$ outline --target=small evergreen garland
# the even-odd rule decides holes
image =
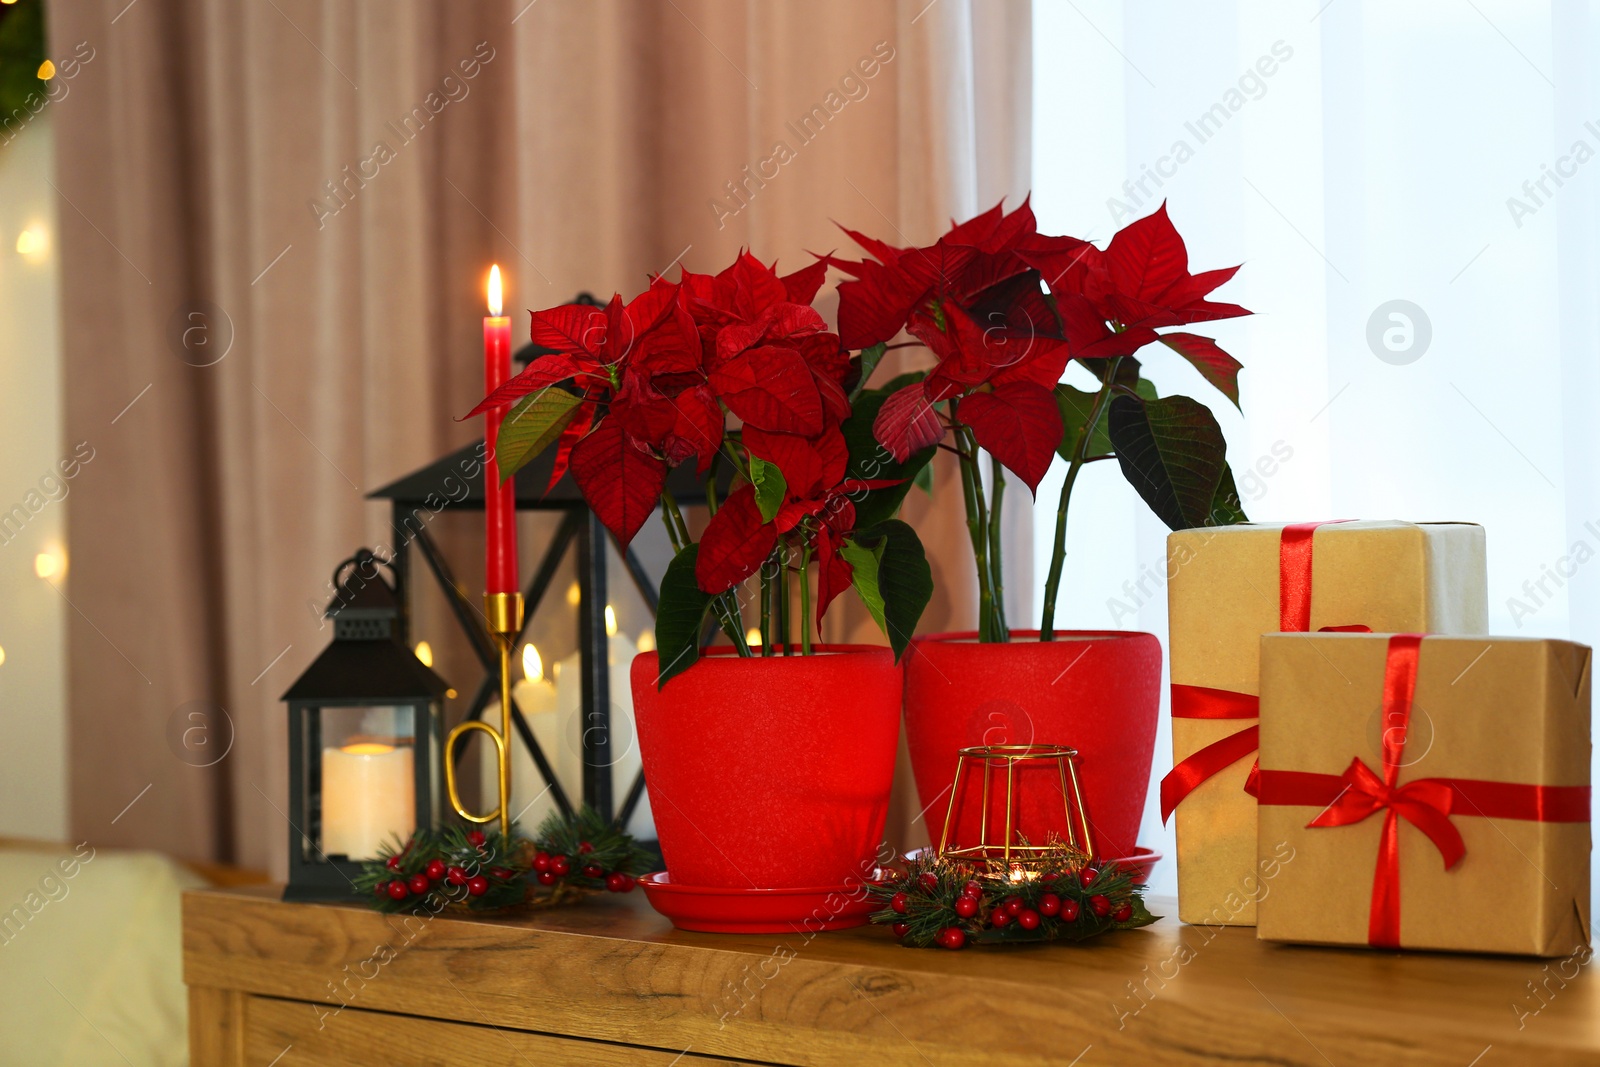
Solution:
[[[652,857],[629,835],[587,807],[569,818],[558,812],[548,816],[531,839],[519,835],[451,827],[417,830],[408,841],[385,848],[377,859],[364,864],[354,884],[372,906],[383,912],[439,911],[447,907],[483,913],[530,903],[547,905],[569,901],[603,889],[613,892],[631,892],[637,876],[650,870]]]
[[[890,926],[906,946],[960,949],[968,943],[999,944],[1064,940],[1081,941],[1112,930],[1137,928],[1156,922],[1143,903],[1143,887],[1134,883],[1130,874],[1114,864],[1096,868],[1080,850],[1060,844],[1025,868],[1015,863],[1009,871],[996,863],[928,855],[909,861],[901,874],[868,887],[886,906],[871,916],[871,922]]]

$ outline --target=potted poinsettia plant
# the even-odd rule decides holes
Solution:
[[[1137,353],[1158,342],[1192,364],[1209,383],[1237,406],[1239,363],[1208,337],[1164,328],[1249,314],[1243,307],[1205,299],[1239,268],[1190,273],[1185,245],[1162,208],[1119,231],[1104,250],[1077,238],[1040,235],[1027,201],[1009,215],[997,207],[953,228],[931,246],[901,249],[847,230],[871,259],[827,261],[852,277],[838,286],[841,342],[872,356],[904,331],[933,354],[933,368],[898,380],[875,414],[873,433],[898,462],[934,446],[955,452],[977,575],[978,615],[976,632],[920,636],[907,663],[906,718],[911,755],[922,801],[931,805],[951,787],[957,748],[975,744],[1038,741],[1074,744],[1082,751],[1083,777],[1103,856],[1132,855],[1151,764],[1159,699],[1160,643],[1150,634],[1056,629],[1070,498],[1083,466],[1115,458],[1128,482],[1171,529],[1244,521],[1217,420],[1202,403],[1185,396],[1160,396],[1142,375]],[[1066,461],[1039,631],[1013,631],[1007,628],[999,515],[1010,472],[1034,492],[1056,454]],[[1060,382],[1070,360],[1089,371],[1098,387],[1088,392]],[[1022,813],[1031,824],[1065,821],[1058,804]],[[963,803],[965,839],[975,835],[980,806]],[[1024,791],[1032,805],[1046,805],[1050,789]]]
[[[828,269],[823,261],[784,276],[744,253],[715,277],[684,271],[676,283],[659,277],[630,302],[615,296],[606,307],[568,305],[532,313],[531,340],[547,351],[475,409],[509,406],[496,447],[506,478],[548,447],[557,449],[553,480],[570,471],[587,503],[624,546],[658,508],[675,552],[662,580],[656,627],[657,649],[635,659],[632,678],[641,755],[661,845],[673,883],[697,889],[764,891],[833,886],[870,872],[884,823],[897,743],[903,681],[898,662],[933,591],[930,571],[914,529],[894,516],[931,447],[889,458],[871,431],[880,397],[862,388],[870,367],[849,352],[811,304]],[[889,647],[827,646],[812,638],[831,602],[847,588],[854,588],[889,636]],[[690,462],[704,485],[710,518],[697,538],[666,485],[669,469]],[[702,648],[712,621],[729,639],[726,648]]]

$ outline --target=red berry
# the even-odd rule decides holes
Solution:
[[[581,842],[578,848],[578,853],[581,855],[585,855],[590,853],[594,850],[592,844],[586,841],[585,842]]]
[[[408,895],[408,891],[405,883],[400,880],[395,880],[388,883],[387,891],[390,897],[395,900],[404,900]]]
[[[1004,908],[1011,917],[1018,917],[1024,908],[1023,902],[1017,897],[1011,897],[1004,904]]]
[[[486,841],[486,836],[480,831],[474,830],[466,833],[466,841],[475,848],[482,848]]]
[[[537,879],[539,883],[544,886],[550,886],[556,884],[557,878],[553,873],[547,871],[537,873]]]
[[[613,872],[606,876],[605,881],[606,889],[611,892],[616,893],[626,892],[627,886],[627,876],[621,872]]]
[[[981,897],[983,889],[982,884],[975,880],[970,880],[964,884],[962,892],[966,895],[974,897]]]
[[[1122,903],[1112,914],[1113,919],[1119,923],[1127,922],[1131,919],[1133,912],[1132,907],[1130,903]]]
[[[1080,883],[1086,888],[1092,885],[1098,876],[1099,872],[1095,869],[1091,867],[1084,867],[1080,872]]]
[[[1059,896],[1053,893],[1045,893],[1038,902],[1038,911],[1045,916],[1057,916],[1062,910],[1063,902]]]
[[[958,927],[946,927],[940,931],[936,938],[941,946],[953,950],[960,949],[966,944],[966,933]]]
[[[388,858],[386,862],[387,868],[391,870],[399,870],[401,863],[401,856],[397,854]]]
[[[433,880],[437,880],[445,877],[447,870],[446,866],[442,860],[436,858],[428,862],[426,869],[426,874],[429,879]]]
[[[891,899],[890,906],[893,911],[899,914],[906,914],[908,907],[908,897],[906,893],[902,892],[897,892]]]
[[[1065,922],[1074,922],[1080,914],[1080,904],[1076,899],[1066,898],[1060,901],[1060,919]]]
[[[423,874],[411,875],[406,884],[410,892],[419,895],[427,893],[430,888],[430,882],[427,876]]]
[[[489,877],[498,881],[510,881],[514,876],[514,872],[510,869],[502,867],[493,867],[488,872]]]
[[[473,896],[481,896],[486,893],[489,887],[488,879],[480,875],[469,879],[467,883],[469,894]]]
[[[1040,913],[1030,908],[1025,908],[1016,916],[1018,925],[1027,930],[1033,930],[1039,927],[1041,920]]]
[[[1005,907],[997,907],[991,912],[990,919],[991,924],[996,928],[1002,927],[1010,923],[1014,918]]]
[[[965,918],[969,918],[976,914],[979,908],[978,902],[975,898],[963,895],[954,903],[954,909],[957,915]]]
[[[539,873],[543,873],[549,870],[551,862],[551,858],[548,853],[542,851],[538,851],[533,859],[532,864],[533,870]]]
[[[896,937],[903,938],[909,932],[910,928],[909,924],[896,922],[892,926],[892,930]]]
[[[606,872],[599,864],[587,864],[582,869],[582,873],[585,877],[593,879],[599,879],[604,877]]]
[[[1090,897],[1089,902],[1090,908],[1097,917],[1104,917],[1110,913],[1112,909],[1112,905],[1108,898],[1102,895],[1097,894]]]
[[[635,888],[636,882],[634,876],[623,873],[624,883],[624,888],[620,891],[625,892],[630,892]]]
[[[375,894],[381,897],[387,894],[388,890],[388,882],[379,882],[375,887]]]
[[[450,884],[456,886],[464,885],[468,878],[465,869],[459,866],[449,866],[446,872],[446,881]]]
[[[550,872],[558,877],[564,877],[571,871],[571,866],[569,858],[564,855],[556,855],[551,858],[550,863]]]
[[[938,877],[932,871],[925,871],[920,876],[919,881],[922,889],[926,891],[931,892],[938,887]]]

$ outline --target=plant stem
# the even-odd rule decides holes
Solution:
[[[664,510],[664,517],[670,517],[671,522],[676,524],[678,548],[685,547],[692,542],[686,523],[673,494],[669,491],[663,490],[661,497]],[[669,533],[672,528],[669,523]]]
[[[979,604],[978,617],[979,639],[982,643],[996,640],[993,630],[993,601],[987,542],[987,519],[977,461],[977,447],[969,431],[959,426],[956,433],[963,446],[960,461],[969,536],[973,547],[979,583]]]
[[[780,565],[775,592],[777,604],[777,642],[784,656],[791,655],[789,632],[789,617],[788,550],[786,546],[780,545],[778,550],[780,554]]]
[[[1068,511],[1071,494],[1078,474],[1086,460],[1094,429],[1098,424],[1113,390],[1117,371],[1122,357],[1115,357],[1110,363],[1103,383],[1097,395],[1072,457],[1059,499],[1056,526],[1050,567],[1046,583],[1040,631],[1040,641],[1053,641],[1055,637],[1054,618],[1057,599],[1064,563]]]
[[[808,569],[812,550],[811,545],[806,545],[802,551],[799,573],[800,585],[800,614],[801,650],[803,655],[812,655],[812,647],[810,627],[810,595]]]
[[[714,517],[717,512],[719,504],[717,496],[717,483],[718,467],[722,454],[719,450],[713,457],[708,469],[706,484],[706,497],[709,514]]]
[[[989,507],[988,546],[994,615],[993,626],[995,640],[1002,642],[1009,641],[1009,631],[1005,617],[1004,585],[1002,569],[1002,532],[1001,525],[1002,505],[1006,484],[1004,470],[1000,463],[991,455],[992,496]]]
[[[771,616],[772,589],[773,583],[769,569],[776,557],[774,552],[760,570],[760,620],[759,627],[761,638],[761,656],[766,657],[772,655]]]
[[[662,520],[675,554],[682,551],[683,545],[679,537],[677,528],[673,520],[671,512],[667,506],[666,494],[663,494],[663,505],[661,510]]]

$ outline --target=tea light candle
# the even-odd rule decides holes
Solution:
[[[340,854],[356,860],[376,858],[383,843],[395,837],[405,841],[415,829],[413,754],[411,748],[363,741],[336,748],[324,748],[322,754],[322,850],[328,856]]]

